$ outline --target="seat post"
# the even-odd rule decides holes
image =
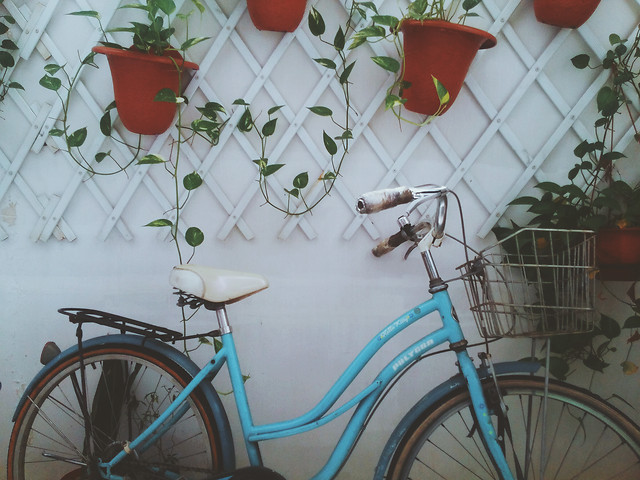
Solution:
[[[220,331],[222,335],[229,333],[232,331],[226,311],[225,305],[220,303],[215,309],[215,311]]]

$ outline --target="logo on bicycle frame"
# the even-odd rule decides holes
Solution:
[[[426,350],[434,344],[434,340],[430,339],[421,343],[398,360],[392,365],[393,370],[396,371],[404,365],[411,362],[415,358],[419,357],[422,352]]]

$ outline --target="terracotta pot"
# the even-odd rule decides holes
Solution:
[[[534,0],[534,10],[536,17],[539,22],[555,26],[567,28],[578,28],[587,21],[596,9],[601,0]]]
[[[260,30],[292,32],[298,27],[304,15],[306,7],[306,0],[247,0],[247,5],[251,19],[256,28]]]
[[[470,66],[478,50],[496,46],[496,38],[487,32],[475,28],[439,20],[420,21],[416,20],[404,20],[401,26],[403,39],[405,62],[403,79],[412,85],[403,91],[403,96],[407,101],[405,105],[407,109],[421,114],[432,115],[438,111],[440,104],[432,76],[439,80],[448,91],[450,99],[442,113],[452,105],[460,90]]]
[[[93,51],[107,56],[111,72],[117,111],[122,122],[129,131],[140,134],[153,135],[163,133],[171,126],[176,113],[177,105],[171,103],[153,101],[159,91],[165,88],[171,88],[176,94],[180,94],[180,76],[176,64],[182,69],[198,70],[198,64],[184,61],[181,55],[175,51],[169,51],[163,56],[149,54],[134,50],[125,50],[100,46],[92,48]]]
[[[640,279],[640,227],[632,227],[623,229],[615,228],[608,228],[599,230],[597,234],[596,243],[596,259],[599,270],[599,278],[603,280],[618,280],[623,281]]]

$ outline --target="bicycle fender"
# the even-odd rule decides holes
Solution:
[[[116,334],[97,337],[83,341],[83,348],[122,344],[135,346],[150,350],[157,356],[166,358],[181,367],[193,377],[201,370],[195,363],[181,352],[173,347],[157,340],[130,334]],[[232,434],[227,414],[215,389],[210,382],[202,382],[199,387],[204,394],[214,416],[218,430],[221,445],[223,469],[227,471],[235,469],[235,452]],[[20,411],[28,400],[27,395],[34,387],[44,377],[60,363],[77,354],[79,346],[75,345],[58,354],[44,366],[28,385],[17,406],[12,419],[14,423]]]
[[[383,450],[374,474],[373,480],[383,480],[394,453],[408,429],[419,416],[428,409],[440,402],[448,394],[455,389],[466,387],[466,382],[462,374],[457,374],[433,389],[414,405],[396,427]],[[530,373],[534,373],[539,370],[541,364],[534,362],[515,361],[499,363],[493,365],[496,375],[501,376],[513,374]],[[476,368],[481,380],[489,377],[490,373],[486,367]]]

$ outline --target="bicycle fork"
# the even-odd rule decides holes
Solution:
[[[505,457],[504,451],[500,444],[500,439],[491,419],[490,410],[476,369],[465,348],[455,352],[457,356],[459,367],[466,380],[477,424],[485,445],[502,480],[515,480],[510,468]]]

